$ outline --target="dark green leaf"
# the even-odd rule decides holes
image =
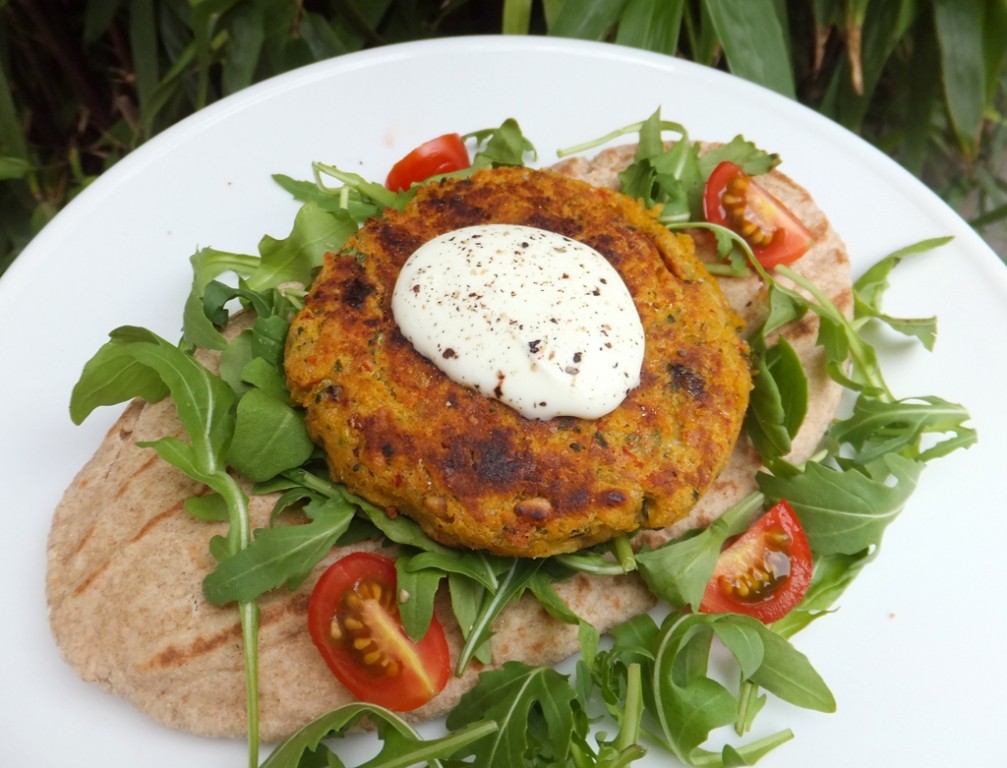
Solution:
[[[804,472],[790,478],[782,478],[760,473],[757,477],[760,488],[770,500],[787,499],[801,520],[813,551],[818,555],[839,554],[854,554],[879,544],[885,529],[899,513],[915,488],[924,464],[896,455],[882,457],[874,478],[857,470],[841,471],[810,462]]]
[[[255,292],[289,282],[297,282],[305,285],[309,284],[313,276],[313,271],[320,267],[325,253],[338,250],[349,236],[358,230],[357,223],[345,212],[333,213],[320,208],[312,202],[307,202],[298,210],[291,233],[284,240],[277,240],[267,235],[260,241],[259,250],[262,258],[259,267],[247,280],[247,287]]]
[[[780,337],[779,342],[756,359],[756,373],[745,419],[745,429],[766,465],[770,466],[774,461],[787,455],[791,448],[791,441],[803,422],[807,409],[808,388],[806,375],[800,358],[784,337]]]
[[[604,38],[615,24],[626,0],[566,0],[549,27],[549,34],[554,36],[598,40]]]
[[[493,624],[505,608],[520,597],[528,587],[529,582],[542,564],[541,560],[530,560],[513,558],[505,572],[501,577],[497,591],[486,594],[482,605],[470,628],[468,637],[456,663],[456,671],[459,675],[465,670],[477,651],[493,634]]]
[[[735,699],[724,686],[704,674],[680,675],[676,673],[680,665],[680,655],[699,639],[703,639],[703,648],[707,647],[712,634],[711,624],[715,619],[705,614],[686,614],[678,616],[671,616],[662,629],[661,639],[656,651],[653,672],[653,694],[657,709],[652,713],[659,723],[662,735],[680,759],[688,763],[693,752],[707,740],[712,730],[733,722],[736,710]]]
[[[851,555],[816,555],[814,561],[814,570],[811,584],[804,598],[798,606],[783,618],[773,623],[772,630],[784,637],[790,637],[827,613],[866,564],[870,562],[879,550],[875,548]]]
[[[963,150],[969,155],[975,155],[986,106],[985,64],[982,45],[976,43],[982,39],[982,0],[933,0],[936,30],[941,53],[942,75],[946,100],[951,120]]]
[[[850,416],[833,424],[829,433],[836,442],[851,445],[857,451],[856,460],[863,465],[894,453],[900,453],[911,459],[919,459],[921,455],[920,443],[924,436],[950,434],[975,440],[975,432],[963,424],[970,418],[968,412],[961,406],[936,397],[928,397],[890,401],[859,397]]]
[[[204,593],[208,601],[216,605],[223,605],[234,601],[245,602],[253,600],[268,591],[286,585],[295,589],[308,575],[314,566],[327,555],[338,538],[348,527],[355,512],[354,508],[340,499],[333,498],[312,507],[313,518],[309,523],[277,526],[257,530],[252,541],[246,548],[223,560],[204,580]]]
[[[447,726],[451,731],[486,720],[495,720],[500,728],[493,736],[473,745],[476,764],[483,768],[510,768],[526,764],[526,758],[548,749],[558,765],[565,764],[574,729],[572,704],[576,697],[573,689],[565,677],[551,668],[528,666],[511,660],[499,669],[482,674],[476,687],[464,695],[459,705],[448,715]],[[545,739],[537,744],[532,740],[530,724],[533,720],[541,723]]]
[[[301,415],[286,402],[258,389],[251,389],[242,396],[238,403],[234,433],[228,455],[229,463],[245,478],[254,482],[267,480],[286,470],[299,466],[311,456],[314,446]]]
[[[122,403],[137,396],[148,402],[157,402],[168,395],[169,389],[155,371],[138,361],[131,355],[130,344],[135,341],[140,342],[147,338],[146,332],[130,327],[124,327],[110,333],[110,339],[85,365],[81,375],[71,392],[70,415],[73,423],[80,424],[97,407]]]
[[[684,0],[627,0],[619,18],[615,42],[620,44],[672,55],[676,55],[683,13]]]
[[[310,722],[278,746],[262,764],[261,768],[302,768],[304,756],[316,750],[325,749],[323,741],[331,736],[342,736],[354,730],[354,726],[364,719],[377,729],[382,745],[381,751],[367,766],[416,766],[447,758],[464,751],[496,731],[496,724],[490,721],[481,722],[439,738],[424,739],[399,715],[376,705],[361,703],[352,703],[340,707]],[[332,754],[333,765],[343,766],[342,762]]]
[[[700,155],[699,162],[702,175],[704,179],[708,178],[719,162],[730,161],[741,167],[748,174],[753,176],[767,173],[781,163],[779,155],[767,152],[761,149],[741,135],[737,135],[731,141],[726,144],[715,147]]]
[[[836,707],[835,699],[825,683],[804,654],[798,651],[782,637],[756,620],[733,615],[730,620],[737,624],[744,624],[762,640],[763,658],[761,663],[748,679],[787,702],[808,709],[824,712],[834,712]]]
[[[732,73],[776,91],[791,98],[795,98],[795,88],[792,64],[786,52],[790,50],[783,23],[777,14],[777,8],[773,0],[747,0],[743,3],[730,0],[706,0],[705,7],[716,31]]]
[[[640,573],[650,589],[674,607],[689,606],[698,607],[723,545],[729,537],[746,530],[756,512],[761,508],[762,500],[760,494],[755,494],[734,505],[708,527],[688,537],[672,542],[654,550],[641,551],[636,558]]]
[[[497,128],[476,131],[463,136],[464,140],[474,139],[477,144],[477,150],[472,161],[472,168],[512,166],[524,165],[527,157],[536,158],[536,151],[534,146],[523,134],[517,121],[509,117]]]
[[[408,554],[400,553],[396,560],[397,586],[399,593],[399,609],[405,631],[414,640],[419,641],[426,633],[433,615],[436,595],[441,582],[446,576],[446,572],[435,569],[418,569],[410,568],[410,559]]]
[[[207,495],[190,497],[185,502],[185,510],[194,517],[207,522],[227,522],[229,518],[226,500],[218,494],[212,493]]]

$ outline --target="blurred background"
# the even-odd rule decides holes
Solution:
[[[918,176],[977,229],[1007,262],[1007,0],[0,0],[0,274],[28,242],[70,199],[130,151],[184,117],[251,84],[302,65],[372,47],[413,40],[472,34],[533,34],[599,40],[656,51],[731,72],[793,98],[858,133]]]

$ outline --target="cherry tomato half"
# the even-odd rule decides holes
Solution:
[[[364,552],[356,552],[339,559],[322,574],[311,596],[308,609],[308,627],[311,638],[336,678],[359,700],[374,703],[396,711],[409,711],[424,704],[445,687],[450,675],[450,654],[443,629],[435,616],[424,637],[417,643],[408,637],[403,629],[398,609],[395,564],[391,559]]]
[[[808,541],[799,520],[788,503],[782,500],[763,515],[743,534],[721,552],[712,577],[706,588],[700,608],[702,612],[711,613],[730,612],[746,614],[766,623],[778,620],[788,613],[806,594],[812,576],[812,560]]]
[[[456,133],[449,133],[426,142],[409,153],[393,166],[386,180],[386,188],[396,192],[408,189],[412,184],[421,182],[436,175],[448,173],[469,167],[470,163],[468,152],[460,135]]]
[[[804,224],[782,203],[733,162],[725,161],[718,164],[707,181],[704,192],[704,214],[708,222],[729,228],[744,238],[761,264],[767,269],[783,264],[789,264],[801,257],[814,242],[813,236]]]

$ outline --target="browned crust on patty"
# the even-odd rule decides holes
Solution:
[[[716,285],[693,254],[691,238],[672,234],[642,207],[625,196],[546,171],[504,167],[421,188],[405,209],[370,220],[337,254],[330,254],[288,336],[286,368],[293,399],[305,407],[311,436],[326,450],[333,478],[376,503],[416,519],[428,535],[444,544],[482,549],[501,555],[535,557],[577,550],[641,528],[662,528],[683,517],[718,475],[738,437],[751,385],[747,349],[739,336],[739,325]],[[507,406],[452,381],[403,339],[391,311],[391,294],[403,263],[418,247],[438,235],[464,226],[491,223],[528,225],[556,232],[594,247],[619,271],[638,309],[647,339],[641,382],[613,412],[597,419],[560,418],[544,421],[528,419]]]

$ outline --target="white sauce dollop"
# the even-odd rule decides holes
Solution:
[[[507,404],[527,418],[547,419],[562,415],[596,419],[615,409],[639,382],[645,343],[643,328],[634,302],[620,275],[600,253],[584,244],[549,231],[524,226],[492,224],[460,228],[437,237],[417,249],[404,264],[393,291],[392,310],[400,330],[416,349],[453,380]]]

